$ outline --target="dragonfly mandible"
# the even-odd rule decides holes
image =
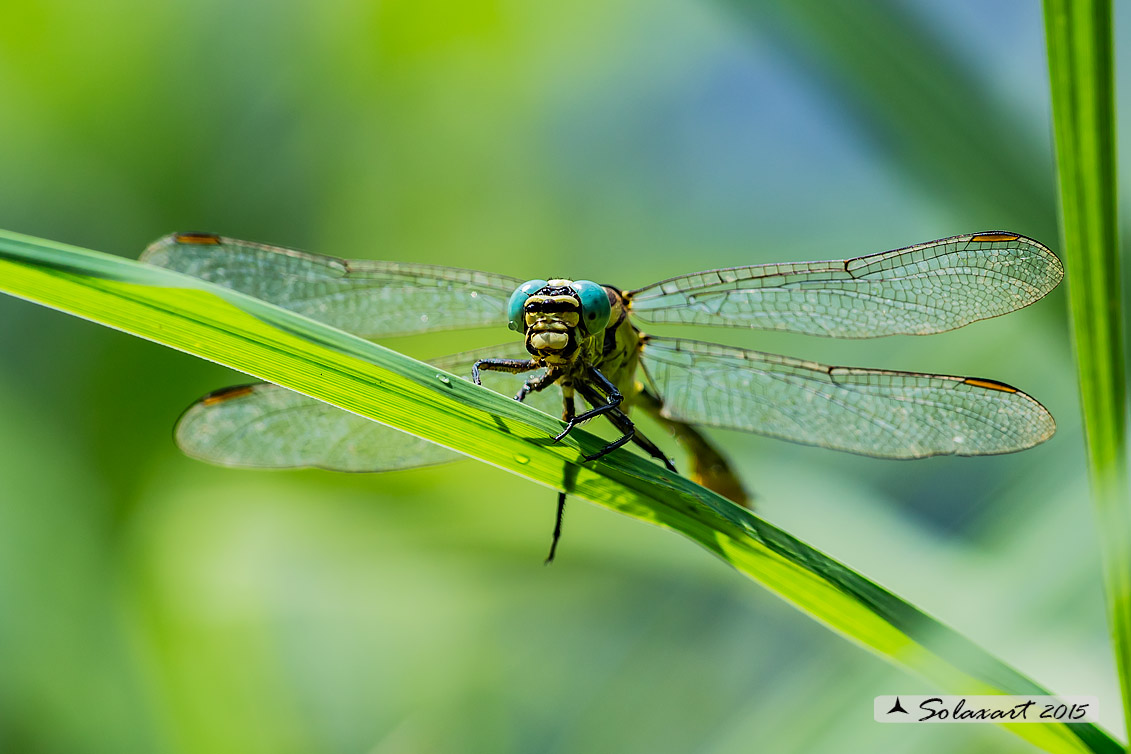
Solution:
[[[1054,419],[1040,403],[1018,389],[991,379],[833,366],[735,347],[642,333],[635,323],[708,325],[785,331],[839,338],[934,334],[1023,308],[1045,296],[1064,276],[1060,260],[1040,242],[1012,232],[992,231],[957,236],[845,260],[753,265],[689,273],[629,291],[592,282],[559,279],[523,281],[509,276],[450,267],[337,258],[202,233],[172,233],[149,246],[141,260],[229,287],[369,339],[433,331],[507,324],[523,336],[522,341],[433,360],[434,366],[479,380],[481,371],[495,372],[487,384],[553,414],[555,400],[546,389],[558,385],[564,436],[581,421],[604,415],[621,434],[590,461],[632,441],[674,471],[674,466],[660,448],[636,429],[628,410],[637,407],[668,429],[689,453],[692,478],[744,506],[750,499],[725,457],[697,427],[727,428],[874,457],[905,459],[944,455],[972,456],[1016,452],[1047,440],[1055,431]],[[221,465],[263,468],[316,468],[347,471],[382,471],[425,466],[459,458],[452,451],[268,382],[223,389],[203,397],[185,411],[174,432],[179,447],[190,456]],[[566,498],[560,492],[549,562],[555,555]],[[578,413],[577,396],[591,407]]]

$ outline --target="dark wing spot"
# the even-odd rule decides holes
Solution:
[[[214,405],[242,397],[251,393],[255,390],[256,385],[242,385],[220,389],[208,394],[201,398],[199,402],[206,406],[210,406]]]
[[[963,380],[964,384],[971,385],[977,387],[1011,393],[1017,393],[1018,390],[1009,385],[992,380],[977,378],[967,378]]]
[[[972,242],[1004,242],[1017,240],[1019,236],[1015,234],[999,233],[985,233],[983,234],[974,235],[971,239]]]
[[[218,234],[195,232],[188,232],[186,233],[179,233],[174,236],[174,242],[182,244],[211,245],[221,245],[221,238]]]

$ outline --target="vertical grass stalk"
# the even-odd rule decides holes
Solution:
[[[1131,495],[1128,490],[1126,432],[1127,399],[1117,217],[1112,10],[1110,0],[1044,0],[1044,6],[1063,233],[1063,244],[1072,328],[1082,404],[1092,496],[1095,507],[1111,629],[1123,700],[1124,718],[1131,733]]]

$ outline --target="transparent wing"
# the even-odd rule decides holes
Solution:
[[[522,281],[507,276],[448,267],[362,260],[356,261],[306,253],[290,249],[235,240],[211,234],[187,233],[168,235],[148,247],[140,260],[243,292],[368,339],[429,331],[505,325],[507,299]]]
[[[384,471],[420,467],[456,460],[460,456],[450,450],[270,383],[256,383],[221,390],[205,396],[190,407],[178,422],[174,435],[178,446],[189,456],[218,465],[267,469],[312,468],[354,472]]]
[[[1047,248],[1035,240],[1007,232],[990,232],[958,236],[842,261],[771,264],[705,271],[677,277],[628,293],[632,313],[646,322],[696,324],[780,330],[842,338],[862,338],[896,334],[932,334],[1026,307],[1051,291],[1064,275],[1060,260]]]
[[[641,358],[647,376],[663,402],[662,415],[685,422],[748,431],[806,444],[883,458],[919,458],[937,455],[986,455],[1019,451],[1049,439],[1056,428],[1051,414],[1033,398],[1009,386],[989,380],[951,376],[827,366],[782,356],[687,340],[648,337]]]
[[[373,472],[421,467],[459,459],[457,453],[427,441],[380,424],[268,382],[222,389],[198,400],[183,414],[174,431],[176,442],[185,453],[195,458],[219,465],[272,469],[309,468],[357,472]],[[470,379],[471,365],[479,358],[522,358],[522,343],[461,353],[430,362],[440,368]],[[556,389],[529,396],[527,402],[553,414],[560,414],[561,396]],[[513,395],[521,385],[523,376],[486,373],[484,383]]]

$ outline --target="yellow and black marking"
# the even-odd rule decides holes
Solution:
[[[971,242],[1006,242],[1018,240],[1020,236],[1016,234],[1002,233],[985,233],[975,235],[971,238]]]
[[[988,379],[980,378],[964,378],[963,383],[972,386],[1009,393],[1015,393],[1019,392],[1017,389],[1007,384]]]
[[[529,297],[523,308],[527,350],[538,359],[545,361],[547,365],[562,366],[573,362],[578,353],[579,339],[578,327],[581,314],[581,305],[576,295],[568,285],[548,285],[535,294]],[[568,281],[552,281],[552,283],[568,283]]]
[[[532,313],[567,313],[580,311],[580,304],[575,295],[567,294],[534,294],[527,299],[524,309],[528,316]]]
[[[196,232],[176,233],[173,238],[174,242],[180,244],[207,245],[220,245],[222,241],[220,236],[212,233]]]

